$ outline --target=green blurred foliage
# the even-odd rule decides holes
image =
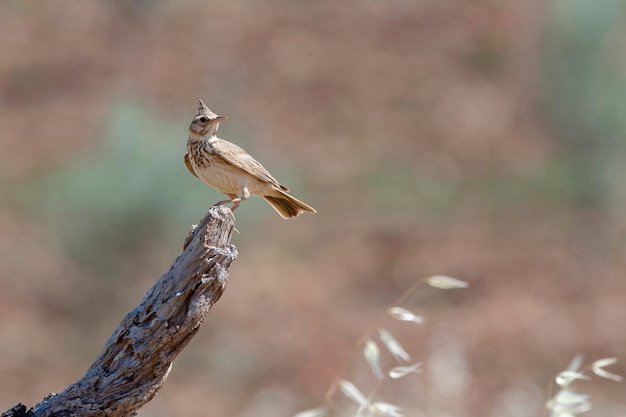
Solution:
[[[620,182],[615,180],[626,174],[624,168],[626,145],[626,76],[624,69],[625,56],[623,45],[626,4],[619,0],[605,0],[594,2],[582,0],[556,0],[551,3],[553,24],[549,26],[545,37],[543,71],[544,108],[547,118],[555,130],[556,138],[561,140],[567,152],[573,155],[571,159],[577,162],[572,168],[572,175],[588,183],[590,187],[585,187],[589,199],[598,203],[606,204],[617,195],[623,194]]]

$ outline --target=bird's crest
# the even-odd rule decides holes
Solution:
[[[207,116],[211,119],[217,118],[217,114],[213,113],[204,103],[198,96],[199,105],[198,108],[198,115],[202,114]]]

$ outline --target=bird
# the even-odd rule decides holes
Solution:
[[[288,193],[289,189],[285,186],[280,184],[261,164],[240,147],[233,143],[217,137],[218,125],[229,117],[219,116],[213,112],[198,98],[199,103],[198,112],[189,126],[189,133],[187,145],[187,152],[184,157],[184,161],[189,171],[195,176],[211,187],[227,195],[229,199],[217,202],[215,206],[233,203],[231,211],[235,211],[242,202],[253,196],[262,196],[276,211],[282,218],[287,219],[295,217],[305,212],[316,213],[314,208],[299,200]]]

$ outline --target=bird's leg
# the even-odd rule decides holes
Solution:
[[[239,206],[241,202],[247,200],[251,195],[247,187],[244,186],[242,189],[242,195],[243,196],[239,197],[236,195],[227,195],[232,198],[228,199],[230,200],[225,200],[217,202],[215,205],[218,206],[226,204],[233,203],[233,207],[230,210],[234,212]]]
[[[251,195],[247,187],[245,185],[242,189],[242,196],[240,197],[235,196],[235,197],[230,200],[233,204],[231,211],[235,211],[239,206],[241,202],[247,200]]]
[[[218,202],[213,205],[215,206],[219,206],[227,204],[234,203],[236,199],[237,200],[238,200],[238,196],[235,194],[227,194],[228,198],[229,197],[231,198],[227,200],[218,201]],[[234,210],[234,208],[230,210]]]
[[[238,197],[230,201],[233,203],[231,210],[233,212],[239,207],[241,200],[242,199]]]

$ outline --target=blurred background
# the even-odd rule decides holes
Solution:
[[[367,392],[369,370],[354,343],[410,285],[432,274],[446,274],[470,282],[469,289],[444,292],[423,285],[402,305],[425,317],[424,326],[388,325],[415,360],[424,361],[424,372],[387,385],[377,398],[403,406],[409,416],[542,416],[553,378],[579,352],[591,360],[615,356],[622,361],[609,370],[626,375],[626,193],[623,183],[626,173],[626,4],[619,0],[478,0],[214,1],[74,1],[3,0],[0,7],[0,410],[24,401],[28,406],[80,379],[116,326],[175,259],[189,230],[221,196],[188,173],[183,163],[189,122],[195,114],[199,95],[214,112],[231,117],[220,127],[220,136],[246,148],[298,197],[319,211],[285,222],[261,199],[248,200],[237,212],[236,259],[226,291],[188,348],[178,358],[165,386],[139,416],[287,416],[319,404],[334,378],[341,376]],[[624,386],[598,377],[579,386],[595,403],[590,416],[624,416]],[[352,358],[344,375],[336,374]]]

